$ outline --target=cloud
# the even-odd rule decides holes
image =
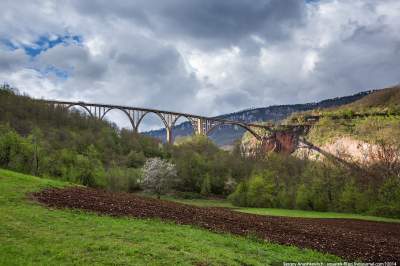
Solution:
[[[21,67],[25,67],[26,66],[28,62],[28,58],[23,51],[19,50],[1,50],[0,48],[0,70],[4,73],[9,73],[13,71],[19,70]]]
[[[32,96],[70,100],[78,100],[165,109],[212,116],[251,107],[319,100],[399,83],[400,35],[400,3],[395,0],[380,1],[366,0],[327,0],[315,1],[279,0],[185,1],[181,0],[149,1],[142,0],[128,1],[37,1],[3,1],[0,5],[3,14],[0,18],[0,80],[12,84]],[[160,126],[161,122],[154,119],[145,119],[142,130]],[[129,126],[129,121],[112,111],[109,117],[116,120],[123,126]]]

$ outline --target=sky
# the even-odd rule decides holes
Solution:
[[[400,0],[323,0],[319,1],[287,0],[116,0],[93,0],[89,1],[75,0],[58,1],[38,0],[1,0],[0,5],[0,83],[7,83],[36,98],[85,101],[153,108],[210,116],[228,113],[249,108],[281,104],[303,103],[352,94],[360,91],[400,84]],[[129,120],[113,110],[107,118],[122,126],[129,126]],[[159,127],[162,123],[153,117],[143,121],[143,130]]]

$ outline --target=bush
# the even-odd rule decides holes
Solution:
[[[366,210],[365,207],[366,203],[363,195],[357,187],[354,181],[349,181],[351,182],[346,183],[339,199],[339,210],[347,212],[362,212]]]
[[[132,192],[137,191],[141,189],[140,185],[141,171],[140,169],[132,168],[123,168],[115,166],[107,170],[106,175],[106,189],[113,191],[119,191]]]
[[[73,168],[72,172],[72,176],[75,181],[82,184],[86,186],[95,187],[105,187],[104,170],[99,160],[93,158],[89,158],[83,155],[77,155]]]
[[[206,175],[203,179],[202,185],[201,186],[201,190],[200,194],[207,196],[208,195],[211,193],[211,179],[209,175],[207,173]]]
[[[146,158],[143,152],[131,151],[130,151],[127,157],[127,161],[126,163],[127,167],[132,168],[138,168],[143,166],[146,160]]]
[[[247,205],[251,207],[274,207],[274,203],[275,199],[273,194],[275,186],[269,179],[269,171],[266,177],[260,174],[257,174],[251,177],[249,181],[247,196]]]
[[[277,203],[277,198],[276,187],[273,181],[273,177],[276,173],[269,171],[265,170],[265,171],[258,173],[252,175],[249,181],[240,183],[237,188],[229,197],[232,203],[233,204],[238,206],[261,207],[276,207]]]
[[[400,209],[400,182],[399,177],[390,177],[385,180],[385,181],[379,190],[379,199],[382,204],[387,204],[385,205],[393,206]]]
[[[239,183],[234,192],[228,196],[228,199],[233,205],[238,206],[243,206],[243,207],[247,206],[247,184],[246,182],[243,182]]]
[[[300,185],[297,191],[296,196],[295,204],[297,209],[308,210],[313,210],[314,208],[312,197],[312,193],[305,184],[301,184],[303,185]]]
[[[400,218],[400,207],[398,206],[384,205],[380,204],[373,207],[368,213],[368,214],[376,216],[380,216],[392,218]]]
[[[17,171],[25,173],[31,173],[33,169],[33,164],[34,154],[32,144],[26,139],[18,135],[14,130],[7,126],[2,126],[0,129],[0,166],[6,168]]]

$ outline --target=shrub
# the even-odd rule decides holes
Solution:
[[[209,175],[207,173],[206,175],[203,179],[203,181],[201,187],[201,192],[199,192],[203,195],[209,195],[211,192],[211,179]]]
[[[33,169],[33,164],[34,154],[32,144],[26,139],[20,136],[12,129],[7,126],[0,127],[0,166],[21,172],[26,173],[30,173]]]
[[[228,196],[228,199],[233,205],[238,206],[247,206],[247,184],[246,182],[243,182],[239,183],[234,192]]]
[[[353,181],[349,181],[351,182],[346,183],[339,199],[339,208],[341,211],[352,212],[360,212],[365,211],[365,201],[363,195],[357,187],[355,182]]]
[[[128,155],[127,156],[127,161],[126,163],[127,167],[132,168],[138,168],[143,166],[146,160],[146,158],[143,152],[141,150],[140,152],[134,151],[130,151]]]
[[[105,185],[104,174],[104,170],[101,164],[97,159],[93,158],[89,158],[84,155],[77,155],[73,168],[72,172],[72,176],[76,182],[80,183],[87,186],[94,187],[104,187]]]
[[[269,180],[269,176],[264,176],[260,174],[255,174],[257,175],[252,176],[249,182],[247,196],[247,205],[253,207],[274,207],[274,194],[273,196],[274,188],[274,184]]]
[[[380,216],[392,218],[400,218],[400,208],[399,206],[395,206],[379,204],[375,206],[368,212],[368,214],[378,216]]]
[[[275,207],[277,199],[276,187],[273,181],[274,172],[266,170],[252,175],[249,181],[240,183],[237,188],[229,197],[232,203],[233,204],[238,206],[261,207]]]
[[[310,210],[314,209],[313,208],[312,193],[307,187],[305,184],[301,184],[303,185],[300,185],[297,191],[296,196],[295,204],[297,209]]]
[[[107,170],[106,175],[106,189],[113,191],[119,191],[132,192],[140,190],[140,184],[141,170],[134,168],[123,168],[115,166]]]

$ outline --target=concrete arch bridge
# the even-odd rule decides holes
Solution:
[[[51,100],[39,100],[50,105],[68,109],[75,107],[81,107],[86,110],[89,116],[103,120],[106,114],[112,110],[119,110],[127,116],[131,124],[133,131],[138,132],[139,126],[145,116],[151,113],[157,115],[163,123],[165,127],[167,135],[167,142],[172,144],[174,140],[173,133],[173,128],[180,117],[184,117],[191,123],[194,134],[207,135],[214,129],[223,125],[233,125],[241,127],[253,135],[257,140],[262,142],[266,149],[278,152],[283,152],[290,153],[294,151],[298,144],[299,136],[307,132],[310,125],[289,125],[281,126],[277,130],[274,125],[264,125],[231,120],[213,117],[208,117],[178,112],[166,111],[156,109],[133,107],[116,105],[93,103],[88,103],[80,101],[76,102]],[[263,129],[271,133],[267,136],[256,129]]]

